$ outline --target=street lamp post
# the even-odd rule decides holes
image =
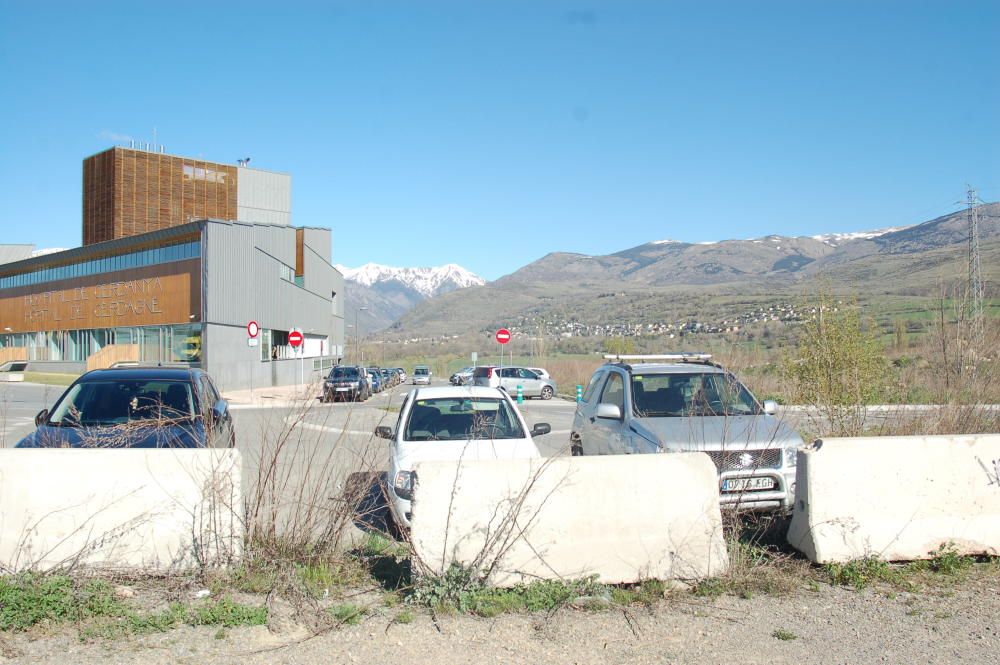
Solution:
[[[356,346],[356,361],[361,365],[363,365],[363,361],[361,358],[360,331],[359,324],[359,315],[360,311],[367,311],[368,307],[361,307],[356,310],[355,324]]]

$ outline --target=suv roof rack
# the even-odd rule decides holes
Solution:
[[[685,362],[708,362],[713,356],[707,353],[678,353],[676,354],[646,355],[605,354],[604,359],[612,362],[645,361],[662,361]]]

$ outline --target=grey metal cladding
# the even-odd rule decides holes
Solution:
[[[288,225],[291,223],[291,176],[283,174],[242,167],[237,170],[237,207],[238,219],[249,222]]]
[[[311,248],[321,258],[328,263],[332,263],[332,235],[330,229],[311,227],[303,227],[304,241],[304,245]]]
[[[330,292],[336,289],[335,275],[323,270],[321,264],[315,267],[318,288],[324,278],[330,280],[325,288],[317,291],[302,288],[282,278],[281,263],[295,271],[295,228],[289,227],[254,225],[240,223],[210,222],[207,230],[205,266],[206,294],[206,323],[243,326],[250,320],[256,320],[262,328],[285,330],[296,327],[322,335],[329,334],[331,327]]]

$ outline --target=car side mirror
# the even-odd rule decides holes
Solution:
[[[228,411],[228,403],[223,399],[219,399],[214,405],[212,409],[212,415],[215,420],[222,420]]]
[[[548,423],[538,423],[533,426],[531,432],[531,436],[539,436],[547,434],[551,432],[551,425]]]
[[[39,426],[46,422],[48,417],[49,413],[48,409],[42,409],[35,417],[34,421],[36,426]]]
[[[778,406],[777,402],[773,400],[765,400],[763,403],[763,407],[764,413],[768,415],[772,415],[776,414]]]
[[[392,428],[388,426],[376,426],[375,433],[377,437],[385,439],[391,439],[393,435]]]
[[[597,418],[620,420],[622,416],[621,409],[616,404],[601,403],[597,405],[596,415]]]

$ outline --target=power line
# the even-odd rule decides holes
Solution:
[[[979,220],[978,209],[981,202],[975,189],[971,185],[967,185],[968,225],[969,229],[968,242],[969,262],[968,266],[969,320],[972,346],[977,352],[981,351],[984,340],[984,289],[981,269],[979,239]]]

